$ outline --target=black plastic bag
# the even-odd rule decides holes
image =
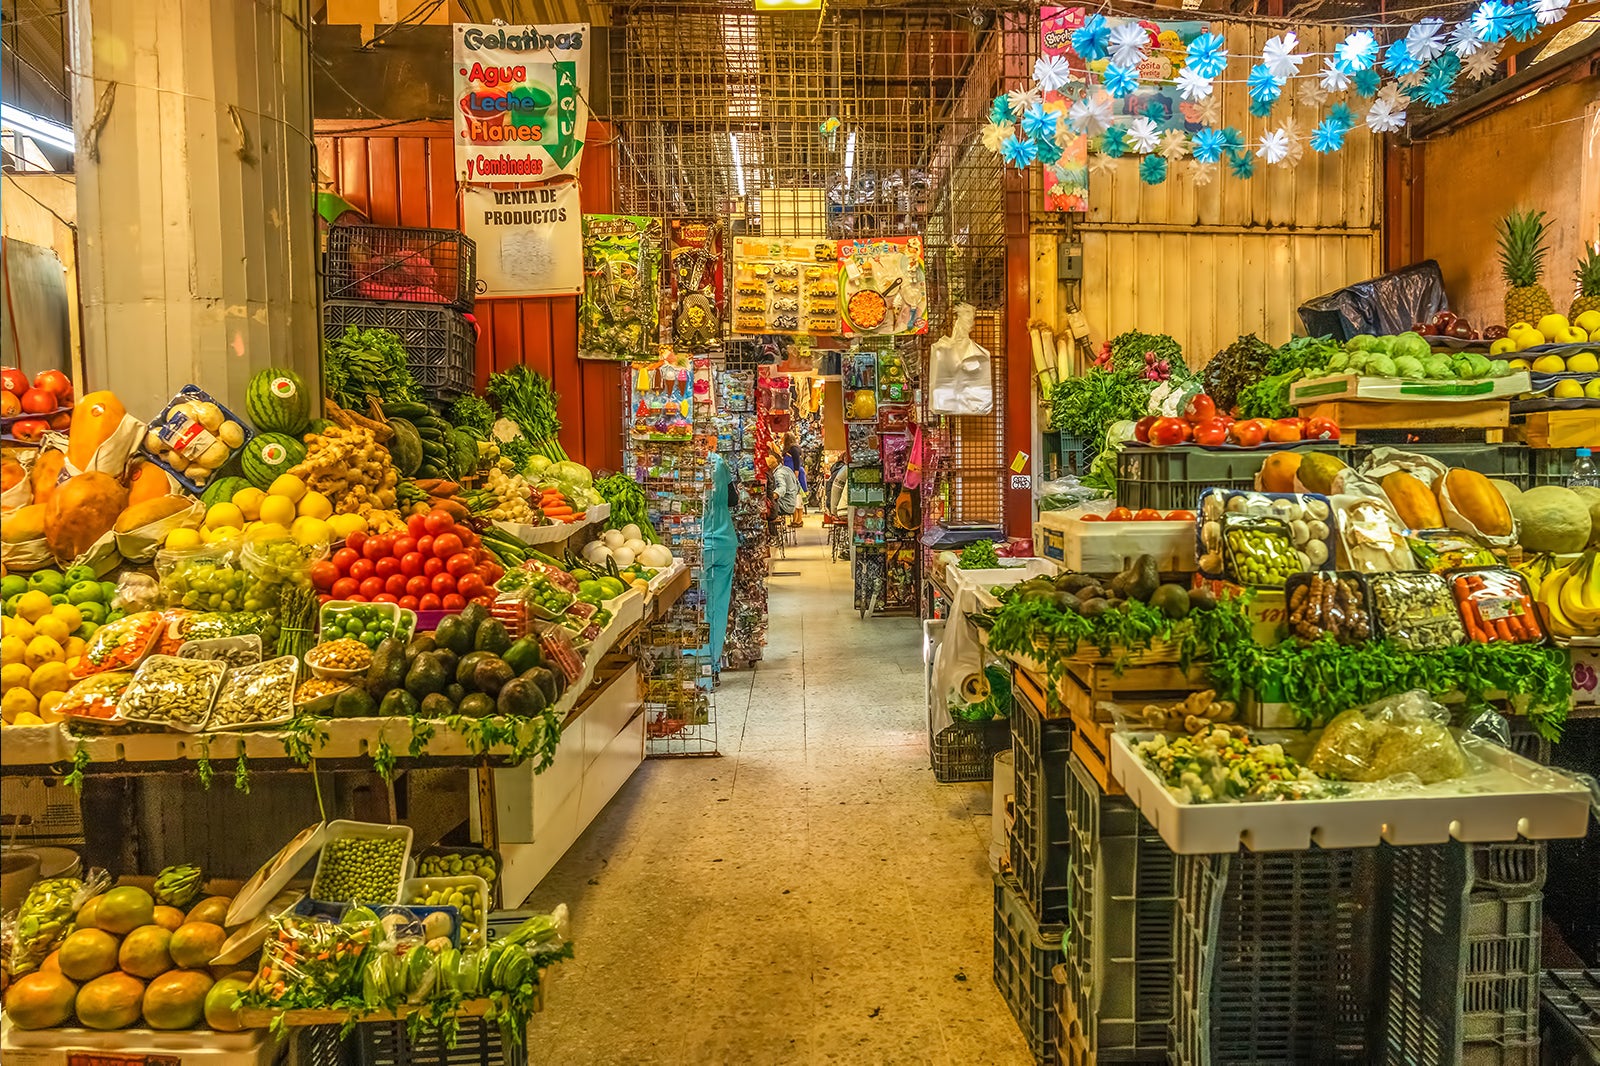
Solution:
[[[1299,314],[1309,336],[1333,335],[1337,339],[1346,340],[1359,334],[1392,335],[1411,330],[1415,323],[1429,321],[1439,312],[1449,307],[1437,261],[1429,259],[1309,300],[1298,307]]]

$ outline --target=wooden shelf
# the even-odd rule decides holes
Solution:
[[[1545,449],[1586,447],[1600,447],[1600,409],[1581,410],[1580,409],[1534,412],[1527,414],[1525,423],[1517,433],[1531,448]]]
[[[1510,422],[1509,402],[1503,400],[1435,402],[1418,401],[1372,401],[1350,400],[1302,406],[1297,414],[1304,418],[1328,417],[1340,427],[1340,443],[1357,444],[1360,431],[1428,429],[1483,429],[1487,443],[1500,443]]]
[[[349,1021],[364,1022],[391,1022],[404,1020],[413,1014],[424,1011],[428,1008],[425,1004],[416,1006],[405,1005],[393,1011],[384,1010],[368,1012],[346,1009],[294,1009],[283,1011],[264,1009],[244,1009],[238,1013],[245,1029],[266,1029],[281,1015],[284,1024],[291,1027],[302,1027],[328,1025],[341,1025]],[[462,1001],[454,1015],[459,1018],[483,1017],[491,1008],[491,1001],[487,998]],[[536,1013],[544,1010],[545,970],[540,972],[532,1009]]]

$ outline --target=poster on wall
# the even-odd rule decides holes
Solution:
[[[723,293],[722,228],[716,220],[696,219],[673,219],[669,221],[667,256],[668,303],[673,343],[684,351],[703,352],[720,345],[725,310]]]
[[[1043,210],[1086,213],[1088,209],[1088,137],[1084,132],[1072,133],[1067,121],[1071,98],[1059,89],[1043,93],[1042,105],[1046,111],[1057,113],[1057,142],[1061,149],[1060,157],[1054,163],[1046,164],[1043,197]],[[1075,80],[1062,87],[1069,90],[1083,88],[1082,68],[1071,48],[1071,31],[1064,14],[1065,8],[1042,8],[1041,29],[1041,57],[1060,57],[1068,62]],[[1078,21],[1082,21],[1082,9],[1069,9],[1077,13]]]
[[[924,248],[919,235],[839,241],[837,252],[839,311],[845,335],[849,337],[924,334],[928,330]]]
[[[1185,61],[1189,42],[1209,28],[1210,23],[1199,21],[1172,22],[1108,17],[1105,25],[1112,31],[1123,24],[1135,24],[1145,31],[1147,39],[1144,56],[1138,67],[1138,86],[1119,100],[1100,87],[1110,60],[1107,56],[1087,62],[1072,49],[1071,33],[1082,26],[1087,12],[1084,8],[1045,7],[1041,9],[1042,43],[1067,60],[1074,80],[1063,89],[1068,95],[1083,90],[1086,72],[1095,74],[1095,92],[1109,102],[1114,117],[1149,117],[1160,130],[1196,127],[1201,123],[1216,124],[1215,116],[1208,119],[1201,112],[1221,106],[1215,94],[1201,101],[1184,100],[1175,83]]]
[[[733,332],[745,335],[840,335],[837,244],[831,240],[771,237],[742,237],[735,240],[733,263]]]
[[[526,189],[500,189],[466,186],[462,189],[463,230],[476,244],[476,293],[479,297],[572,295],[583,291],[582,226],[578,183],[566,182]]]
[[[578,172],[588,118],[589,24],[507,26],[455,24],[453,28],[455,75],[454,139],[457,171],[468,184],[520,184]]]
[[[654,357],[659,340],[657,295],[662,244],[662,227],[660,219],[623,215],[586,215],[582,216],[583,241],[583,292],[579,310],[579,356],[583,358],[635,361]]]

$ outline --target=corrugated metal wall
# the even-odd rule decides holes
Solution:
[[[621,468],[623,423],[620,367],[576,358],[577,296],[544,298],[480,299],[473,310],[480,328],[475,360],[480,389],[491,373],[521,363],[551,379],[559,396],[563,446],[576,459],[597,470]],[[442,122],[419,122],[374,129],[371,123],[318,123],[317,148],[320,174],[343,196],[379,225],[460,228],[450,125]],[[604,123],[591,122],[580,174],[582,208],[587,214],[612,211],[614,203],[612,137]]]
[[[1169,333],[1181,343],[1191,364],[1199,365],[1242,333],[1252,332],[1276,344],[1302,328],[1295,309],[1303,300],[1378,273],[1380,212],[1376,139],[1358,124],[1341,151],[1322,157],[1308,149],[1297,168],[1273,167],[1258,159],[1254,178],[1241,180],[1220,171],[1209,185],[1195,186],[1181,163],[1163,185],[1149,186],[1138,180],[1138,158],[1118,159],[1114,175],[1091,174],[1091,212],[1080,228],[1084,246],[1082,305],[1096,342],[1130,329]],[[1241,80],[1218,86],[1223,124],[1239,128],[1250,142],[1292,115],[1304,140],[1324,110],[1293,102],[1294,84],[1270,119],[1258,119],[1248,114],[1248,93]],[[1234,26],[1227,34],[1232,55],[1257,54],[1275,29]],[[1301,40],[1301,52],[1328,52],[1344,34],[1330,28]],[[1229,73],[1243,69],[1236,60]],[[1309,59],[1305,71],[1320,62]]]

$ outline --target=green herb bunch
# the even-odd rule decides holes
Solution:
[[[554,393],[549,380],[519,364],[507,371],[490,374],[485,392],[499,407],[502,416],[514,423],[531,442],[536,453],[544,455],[553,462],[565,461],[568,457],[557,440],[562,426],[557,413],[558,396]]]
[[[450,409],[450,416],[452,423],[482,436],[487,436],[492,427],[495,417],[493,409],[485,399],[476,395],[468,395],[455,400]]]
[[[325,344],[323,356],[323,391],[341,407],[365,412],[368,396],[375,396],[382,401],[414,401],[422,399],[419,387],[408,368],[406,352],[397,334],[387,329],[360,329],[351,325],[342,336]]]
[[[964,547],[960,555],[959,568],[965,570],[997,569],[1002,565],[997,553],[994,542],[990,540],[978,540]]]
[[[1181,384],[1195,377],[1183,361],[1181,348],[1171,337],[1128,331],[1110,341],[1110,357],[1087,370],[1084,374],[1059,382],[1051,392],[1051,421],[1058,431],[1080,439],[1088,452],[1097,453],[1102,447],[1108,427],[1119,420],[1138,420],[1148,414],[1150,395],[1165,382],[1149,377],[1147,355],[1168,365],[1168,381]]]

